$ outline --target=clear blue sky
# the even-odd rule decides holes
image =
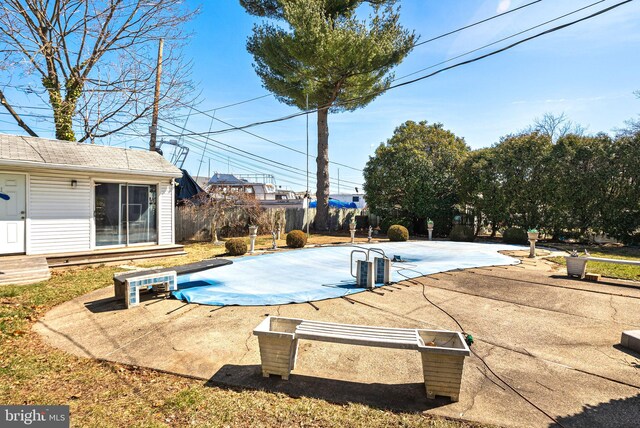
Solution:
[[[640,112],[640,100],[632,93],[640,88],[640,1],[635,1],[606,14],[535,40],[479,62],[461,67],[383,95],[366,107],[355,112],[330,115],[330,159],[362,169],[376,146],[390,137],[395,127],[407,120],[441,122],[473,148],[489,146],[499,141],[500,137],[524,128],[546,112],[566,114],[569,119],[586,127],[588,132],[612,132]],[[252,67],[252,57],[246,52],[245,43],[257,19],[247,15],[236,0],[202,2],[202,13],[190,24],[194,33],[186,49],[186,55],[194,61],[193,77],[202,92],[201,109],[209,109],[266,94]],[[454,35],[417,47],[395,71],[397,77],[429,66],[594,2],[582,0],[544,0],[535,5]],[[453,0],[449,1],[402,0],[402,25],[415,31],[424,40],[523,4],[530,0]],[[241,132],[234,132],[214,137],[219,141],[302,170],[306,169],[305,156],[278,147]],[[283,116],[297,111],[269,97],[257,101],[217,111],[215,116],[236,125]],[[298,190],[303,190],[304,177],[253,161],[249,167],[239,155],[230,155],[216,148],[211,171],[246,173],[252,171],[275,173],[279,184]],[[305,118],[301,118],[252,128],[251,132],[304,151],[306,147]],[[619,1],[608,0],[577,14],[513,39],[518,39],[609,6]],[[351,192],[354,186],[343,181],[362,182],[359,171],[340,167],[341,191]],[[185,128],[201,132],[209,131],[212,119],[193,114]],[[187,169],[195,176],[200,160],[199,149],[194,147],[187,161]],[[310,116],[310,152],[315,155],[315,116]],[[338,167],[331,165],[331,179],[337,179]],[[206,175],[208,162],[206,154],[200,173]],[[128,145],[145,145],[144,141],[131,141]],[[213,130],[227,127],[213,122]],[[332,183],[331,192],[337,192],[337,183]],[[312,158],[310,168],[315,173],[315,162]],[[3,130],[11,127],[3,122]]]

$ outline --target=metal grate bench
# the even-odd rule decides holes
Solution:
[[[157,292],[162,293],[168,293],[177,290],[177,275],[175,271],[167,271],[156,273],[142,273],[135,275],[131,275],[124,279],[123,283],[114,282],[115,291],[116,297],[124,297],[125,304],[126,308],[137,306],[140,304],[140,297],[139,293],[141,289],[144,290],[152,289]]]
[[[140,289],[145,290],[151,288],[158,293],[167,293],[178,290],[177,276],[232,264],[231,261],[223,259],[209,259],[198,262],[169,268],[148,269],[122,273],[116,273],[113,278],[114,284],[114,291],[116,299],[124,299],[126,308],[138,306],[140,302],[139,293]]]
[[[297,354],[298,340],[302,339],[363,346],[402,349],[419,351],[422,357],[423,375],[428,398],[433,398],[437,395],[448,396],[454,401],[458,402],[465,356],[470,356],[470,351],[461,333],[451,331],[378,327],[333,323],[290,318],[268,316],[252,332],[258,337],[261,357],[263,376],[278,375],[287,380],[295,365]]]

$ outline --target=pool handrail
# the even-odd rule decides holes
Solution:
[[[369,254],[366,252],[365,251],[356,249],[357,250],[352,250],[352,252],[350,254],[350,273],[352,277],[357,278],[357,275],[354,275],[353,272],[353,254],[356,253],[361,253],[365,255],[365,260],[363,261],[368,261],[369,259]]]
[[[372,253],[372,251],[382,255],[384,259],[389,259],[389,258],[384,251],[380,248],[369,248],[367,251],[367,257],[368,259],[371,251]]]

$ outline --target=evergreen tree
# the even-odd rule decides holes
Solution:
[[[274,93],[279,101],[303,110],[307,108],[307,96],[309,109],[317,110],[318,141],[317,146],[317,208],[315,225],[318,230],[326,230],[328,225],[329,169],[329,140],[328,113],[352,111],[365,106],[387,89],[392,80],[391,69],[402,61],[413,47],[415,36],[399,24],[399,13],[394,0],[239,0],[249,14],[272,19],[255,26],[247,45],[248,50],[254,57],[256,70],[266,89]],[[369,19],[361,20],[356,17],[356,10],[366,2],[371,8]],[[286,24],[283,29],[278,23]]]

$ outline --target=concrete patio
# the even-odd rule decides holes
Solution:
[[[35,327],[48,343],[76,355],[153,368],[192,377],[217,385],[264,389],[296,396],[311,396],[334,402],[355,402],[396,411],[421,412],[504,426],[553,426],[554,422],[508,387],[505,382],[565,427],[592,426],[633,426],[640,420],[640,355],[617,346],[622,330],[640,329],[640,284],[607,279],[597,283],[569,279],[556,265],[541,259],[525,259],[519,266],[483,268],[437,274],[347,297],[305,304],[264,307],[216,307],[185,304],[179,301],[147,299],[140,307],[124,311],[122,302],[114,301],[111,287],[92,292],[51,310]],[[350,346],[301,340],[297,365],[289,381],[261,377],[258,344],[251,331],[267,314],[344,323],[397,327],[458,329],[454,321],[426,300],[425,296],[454,316],[475,339],[472,356],[466,359],[460,401],[452,404],[448,399],[427,400],[424,389],[419,352]]]

